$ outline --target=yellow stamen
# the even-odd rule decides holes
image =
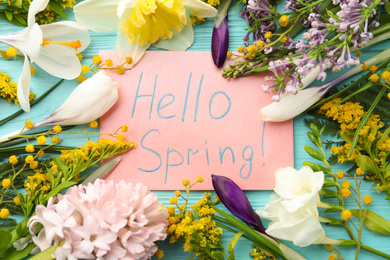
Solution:
[[[42,44],[43,47],[50,44],[58,44],[68,46],[75,49],[76,51],[81,47],[81,43],[80,40],[79,40],[72,42],[53,42],[52,39],[48,39],[44,38]]]

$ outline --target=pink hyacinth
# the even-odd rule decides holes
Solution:
[[[32,237],[41,251],[52,245],[56,245],[63,241],[62,245],[55,250],[56,259],[127,259],[131,260],[140,259],[149,259],[157,250],[156,241],[165,239],[168,222],[168,214],[163,206],[159,203],[156,195],[150,192],[147,187],[139,183],[135,184],[126,184],[123,180],[116,184],[112,181],[106,182],[98,178],[94,184],[82,185],[71,187],[64,196],[59,194],[57,204],[52,203],[56,200],[51,198],[47,207],[39,205],[36,210],[37,214],[29,220],[28,225],[32,234],[35,229],[35,223],[41,223],[43,228],[37,236]]]

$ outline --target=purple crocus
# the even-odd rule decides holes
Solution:
[[[216,191],[217,195],[221,201],[231,213],[239,218],[244,221],[247,225],[253,229],[265,234],[265,228],[262,223],[260,218],[253,209],[248,199],[245,194],[241,189],[235,182],[228,178],[223,176],[212,175],[212,181],[215,192]]]
[[[229,32],[227,20],[227,14],[219,26],[215,26],[213,30],[212,41],[212,45],[211,49],[212,53],[212,57],[215,64],[218,68],[222,67],[226,59],[227,51],[228,51],[229,39]]]

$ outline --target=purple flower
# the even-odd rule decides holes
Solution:
[[[266,235],[265,228],[262,223],[260,218],[253,209],[248,199],[245,194],[237,184],[230,179],[224,176],[212,175],[212,181],[215,192],[216,191],[217,195],[222,202],[230,212],[245,222],[249,226],[254,229]]]
[[[211,46],[213,60],[215,64],[218,68],[222,67],[223,63],[225,62],[229,43],[229,32],[227,20],[227,14],[226,16],[222,22],[218,27],[214,27],[213,31],[212,40],[212,48]]]

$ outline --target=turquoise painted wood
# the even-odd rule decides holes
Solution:
[[[65,100],[70,93],[78,84],[75,80],[63,82],[60,86],[37,105],[32,108],[30,113],[25,113],[0,128],[0,135],[22,128],[26,120],[38,121],[48,115]],[[303,123],[305,115],[294,118],[294,138],[295,168],[300,169],[304,161],[312,160],[304,151],[303,146],[310,143],[306,135],[307,129]],[[84,57],[83,64],[90,64],[93,56],[98,54],[98,50],[114,50],[116,32],[100,33],[89,32],[92,40],[90,45],[83,53]],[[230,50],[235,50],[242,44],[241,40],[246,33],[246,22],[238,16],[239,10],[230,9],[229,14]],[[369,182],[362,182],[362,194],[370,194],[374,200],[370,208],[390,221],[390,202],[384,200],[384,195],[376,193]],[[204,24],[195,27],[195,41],[189,51],[210,50],[212,29],[213,22],[209,20]],[[58,81],[58,79],[37,68],[37,74],[32,77],[32,89],[38,96]],[[374,234],[366,229],[363,238],[363,243],[376,249],[390,254],[390,238]],[[183,252],[181,244],[170,245],[166,240],[160,244],[165,253],[165,259],[174,260],[180,260],[191,258],[190,254]],[[294,248],[308,259],[327,259],[329,254],[323,245],[315,245],[305,248]],[[22,66],[21,60],[6,60],[0,59],[0,70],[10,74],[13,81],[17,82]],[[247,194],[252,204],[255,209],[264,207],[272,191],[248,191]],[[235,249],[236,259],[244,260],[249,259],[250,244],[241,238]],[[0,100],[0,120],[18,109],[14,104],[7,104],[5,100]],[[347,238],[346,232],[341,228],[325,227],[327,236],[333,238]],[[0,35],[20,30],[20,28],[0,20]],[[81,145],[86,141],[86,137],[82,135],[77,135],[65,141],[64,145]],[[169,199],[174,193],[170,191],[158,191],[157,193],[163,203],[168,205]],[[341,248],[340,250],[345,259],[354,259],[355,248]],[[371,47],[369,51],[365,51],[364,55],[368,57],[385,48],[384,44]],[[194,204],[202,196],[202,192],[192,192],[189,204]],[[359,259],[368,260],[381,258],[362,251]],[[223,236],[226,246],[232,235],[226,231]],[[346,207],[354,208],[357,206],[349,200]],[[68,12],[69,19],[74,20],[72,13]],[[0,48],[5,49],[9,47],[1,43]],[[336,170],[343,169],[343,166],[337,166]],[[209,173],[203,173],[205,177]],[[330,78],[335,76],[330,74]],[[225,80],[221,76],[221,81]]]

